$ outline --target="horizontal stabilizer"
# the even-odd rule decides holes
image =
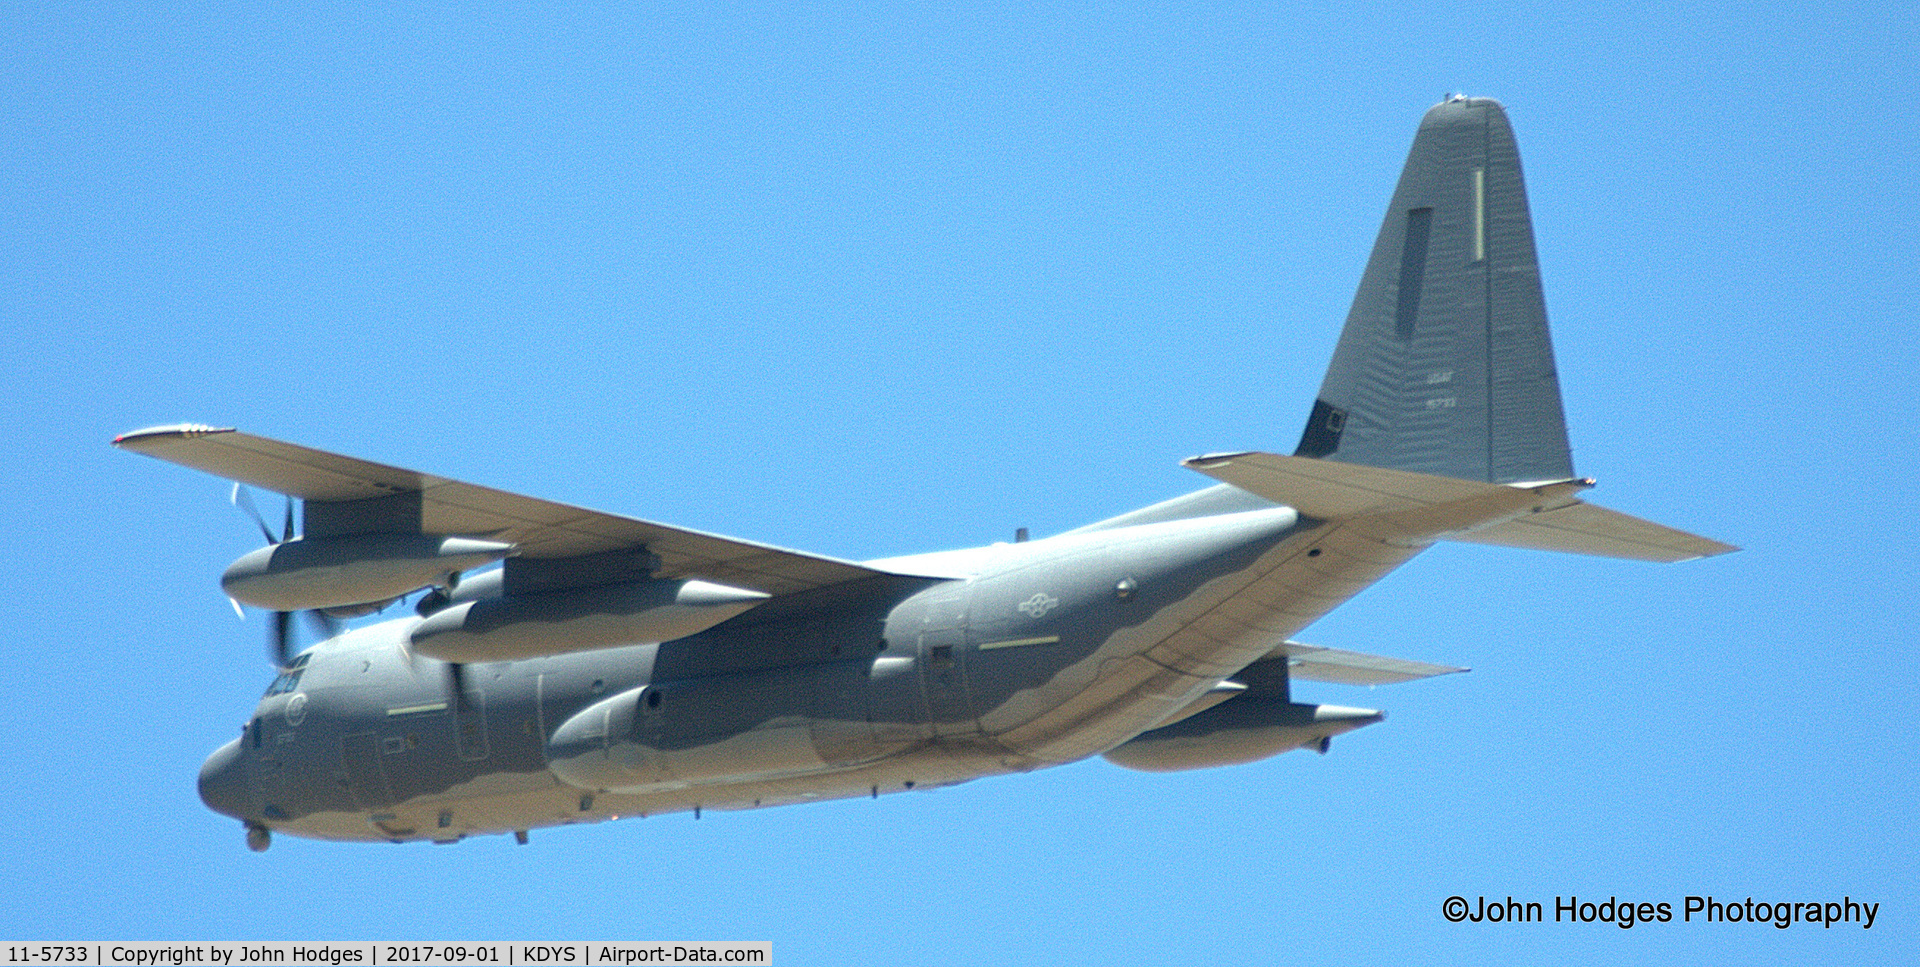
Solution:
[[[1733,552],[1737,547],[1587,503],[1577,504],[1505,522],[1472,532],[1453,536],[1449,539],[1475,543],[1670,563]]]
[[[1466,671],[1470,669],[1413,661],[1286,641],[1158,724],[1155,729],[1163,729],[1229,703],[1291,702],[1291,680],[1297,679],[1369,686],[1398,683]],[[1376,722],[1381,713],[1361,709]]]
[[[1378,538],[1409,546],[1417,546],[1575,502],[1573,495],[1591,485],[1591,480],[1561,480],[1535,483],[1493,484],[1377,467],[1263,453],[1242,453],[1191,458],[1184,465],[1272,501],[1293,507],[1306,516],[1329,521],[1359,523]]]
[[[1592,485],[1590,480],[1495,484],[1303,457],[1253,452],[1209,455],[1185,460],[1183,465],[1271,501],[1293,507],[1305,515],[1333,522],[1370,518],[1385,532],[1413,539],[1441,539],[1670,563],[1730,552],[1733,546],[1579,501],[1573,494]]]
[[[1283,656],[1287,657],[1289,677],[1297,679],[1359,685],[1391,684],[1448,674],[1466,672],[1466,668],[1439,665],[1310,645],[1287,641],[1270,653],[1266,660],[1273,660]]]
[[[1364,465],[1258,452],[1205,455],[1184,460],[1183,466],[1322,520],[1339,520],[1419,509],[1510,491],[1509,486]]]

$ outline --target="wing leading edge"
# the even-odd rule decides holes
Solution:
[[[184,424],[141,429],[113,439],[114,446],[303,500],[309,533],[315,529],[316,511],[332,507],[395,505],[419,533],[481,536],[514,544],[520,557],[539,559],[572,558],[643,549],[660,560],[654,576],[665,578],[692,577],[761,590],[777,596],[895,573],[844,561],[535,498],[301,446],[226,428]]]

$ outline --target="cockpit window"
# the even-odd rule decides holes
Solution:
[[[285,669],[270,685],[265,694],[266,697],[295,691],[309,659],[308,654],[302,654],[294,659],[289,668]]]

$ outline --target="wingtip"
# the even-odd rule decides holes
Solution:
[[[1677,560],[1672,563],[1685,563],[1742,551],[1742,547],[1702,538],[1714,546],[1694,556]]]
[[[1235,459],[1252,455],[1256,451],[1237,451],[1233,452],[1220,452],[1204,454],[1187,458],[1181,461],[1181,465],[1188,468],[1202,471],[1228,465]]]
[[[132,431],[114,437],[111,442],[114,447],[137,448],[140,443],[171,439],[187,439],[214,434],[235,432],[235,428],[189,423],[155,426]]]

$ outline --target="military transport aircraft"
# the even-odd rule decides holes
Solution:
[[[265,850],[274,831],[322,839],[450,842],[474,835],[670,812],[749,808],[928,788],[1103,756],[1121,766],[1159,772],[1249,762],[1295,748],[1327,749],[1330,737],[1382,720],[1380,711],[1292,702],[1291,678],[1382,684],[1462,670],[1298,644],[1291,636],[1440,539],[1673,562],[1735,548],[1584,503],[1571,462],[1517,149],[1504,110],[1495,100],[1450,97],[1425,114],[1302,438],[1292,456],[1248,451],[1195,457],[1184,462],[1218,485],[1047,538],[863,563],[833,559],[555,503],[210,426],[159,426],[115,438],[115,446],[208,472],[242,484],[288,495],[286,522],[277,534],[252,510],[269,544],[235,561],[221,581],[230,598],[272,611],[279,672],[238,738],[212,753],[199,774],[199,794],[212,809],[242,821],[250,847]],[[294,656],[288,644],[294,614],[367,615],[424,591],[404,616],[339,633]]]

